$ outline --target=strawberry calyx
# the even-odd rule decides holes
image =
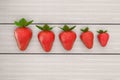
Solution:
[[[37,25],[35,26],[41,30],[45,31],[49,31],[53,29],[53,27],[51,27],[47,24],[43,25],[45,26],[39,26]]]
[[[107,30],[98,30],[100,31],[96,31],[99,33],[107,33]]]
[[[89,31],[89,28],[87,27],[83,29],[81,29],[82,32],[86,32]]]
[[[65,24],[62,28],[59,29],[62,29],[64,31],[69,31],[73,30],[76,26],[70,27],[69,26]]]
[[[26,27],[31,24],[32,24],[33,20],[28,21],[24,18],[22,18],[18,21],[16,21],[13,23],[17,26],[23,28],[21,27]]]

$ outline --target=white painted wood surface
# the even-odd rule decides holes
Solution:
[[[55,32],[55,41],[53,45],[52,50],[51,49],[50,53],[79,53],[77,54],[82,53],[120,53],[120,47],[119,47],[120,45],[119,40],[120,42],[120,38],[118,38],[120,30],[120,29],[119,25],[86,25],[82,26],[84,25],[77,25],[77,26],[74,31],[76,32],[77,36],[77,38],[71,51],[66,51],[61,44],[59,38],[59,34],[61,31],[58,27],[64,26],[62,25],[50,25],[56,28],[53,29],[53,32]],[[33,32],[33,36],[31,41],[27,49],[24,51],[23,52],[18,49],[16,41],[14,37],[14,31],[16,27],[17,26],[11,25],[2,25],[2,27],[0,27],[1,32],[0,37],[1,41],[0,45],[3,47],[0,48],[0,52],[3,53],[45,53],[45,52],[42,48],[38,40],[37,36],[40,30],[34,26],[30,26],[30,28],[31,28]],[[90,30],[94,33],[94,45],[92,49],[87,49],[81,41],[79,35],[80,37],[81,32],[80,29],[83,28],[85,27],[83,26],[88,26],[89,26]],[[100,29],[107,29],[110,35],[110,38],[108,43],[106,47],[102,48],[98,41],[97,35],[99,34],[96,31]]]
[[[85,56],[79,55],[26,55],[0,55],[0,80],[54,80],[119,80],[120,78],[120,56],[106,55],[97,55],[99,56],[91,55],[83,55]],[[0,23],[12,23],[13,21],[23,17],[34,20],[34,22],[61,22],[59,23],[68,22],[79,22],[83,23],[90,22],[96,23],[99,22],[108,23],[110,22],[115,23],[120,22],[120,8],[119,10],[120,4],[120,0],[1,0],[0,3]],[[95,46],[99,47],[93,49],[89,51],[85,48],[84,47],[80,47],[80,51],[83,52],[112,52],[119,53],[120,51],[119,47],[120,43],[119,44],[120,39],[118,36],[120,35],[119,32],[119,25],[115,26],[110,25],[104,26],[106,25],[98,25],[94,26],[90,25],[91,30],[94,32],[98,29],[103,27],[108,29],[111,35],[111,41],[108,46],[104,49],[101,48],[98,43],[95,42]],[[18,48],[16,47],[16,43],[14,42],[13,33],[15,26],[5,25],[0,25],[0,45],[2,45],[0,48],[0,52],[19,52]],[[40,49],[40,45],[36,42],[35,44],[35,41],[37,41],[36,34],[37,36],[38,29],[33,26],[31,26],[34,32],[34,37],[31,42],[26,52],[32,52],[32,51],[37,52],[44,52]],[[80,25],[74,30],[78,32],[77,33],[79,36],[78,28],[85,27]],[[74,45],[77,45],[82,46],[82,43],[77,44],[78,40],[79,42],[79,37]],[[70,52],[79,52],[75,50],[79,49],[75,48]],[[59,51],[63,50],[61,46],[61,48],[57,50]],[[33,48],[33,44],[37,47]],[[54,30],[58,30],[56,27]],[[31,47],[32,48],[34,49],[31,51]],[[53,52],[55,52],[54,49]]]
[[[0,22],[13,22],[15,20],[20,18],[21,17],[25,17],[29,19],[34,19],[36,23],[37,22],[115,22],[115,23],[120,21],[119,15],[120,9],[119,10],[120,4],[120,0],[1,0],[0,5]]]
[[[1,61],[0,68],[0,79],[3,80],[41,80],[39,79],[44,80],[119,80],[120,78],[120,56],[79,56],[81,55],[73,56],[65,56],[47,55],[49,56],[42,55],[35,55],[37,56],[31,55],[32,56],[24,55],[12,55],[7,56],[1,55],[0,58],[0,63]]]

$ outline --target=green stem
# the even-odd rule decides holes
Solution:
[[[99,33],[107,33],[107,30],[98,30],[100,31],[96,31]]]
[[[45,26],[39,26],[37,25],[35,26],[41,30],[45,31],[49,31],[53,29],[53,27],[51,27],[47,24],[43,25]]]
[[[82,32],[86,32],[89,31],[89,28],[87,27],[83,29],[81,29]]]
[[[32,24],[33,20],[27,21],[25,18],[21,18],[19,21],[15,21],[14,24],[19,27],[26,27],[31,24]]]
[[[76,26],[74,26],[70,28],[69,26],[65,24],[62,28],[59,29],[62,29],[64,31],[69,31],[73,30]]]

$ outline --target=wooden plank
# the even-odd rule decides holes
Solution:
[[[82,79],[83,80],[119,80],[120,78],[120,68],[119,70],[120,64],[120,56],[48,56],[50,55],[42,56],[38,56],[40,55],[34,56],[28,56],[20,55],[22,56],[15,55],[7,56],[2,55],[1,57],[0,55],[0,79],[5,80],[34,80],[32,79],[39,80],[39,79],[46,80],[55,79],[59,80],[64,79],[71,80],[75,79],[76,80]]]
[[[119,10],[120,4],[120,0],[0,0],[0,23],[12,23],[16,20],[21,19],[19,18],[24,17],[28,19],[33,19],[35,24],[36,23],[110,23],[108,24],[118,23],[118,25],[77,25],[77,28],[73,31],[77,32],[78,37],[76,41],[73,50],[69,52],[72,53],[104,53],[108,54],[109,53],[120,53],[120,42],[119,44],[120,38],[119,39],[120,32],[119,24],[120,22],[120,8]],[[120,56],[118,55],[10,55],[6,55],[2,54],[1,56],[0,54],[0,80],[120,80]],[[40,31],[33,25],[32,24],[30,28],[33,30],[33,37],[31,42],[27,50],[24,52],[19,51],[15,42],[14,36],[13,34],[15,27],[14,25],[6,25],[0,24],[0,53],[42,53],[44,52],[38,42],[37,37],[37,33]],[[85,26],[90,26],[90,30],[91,30],[95,33],[95,37],[97,35],[96,30],[103,28],[108,30],[111,36],[110,41],[107,47],[105,48],[101,48],[98,42],[96,37],[94,46],[96,46],[91,50],[86,49],[80,41],[79,37],[80,32],[79,29]],[[63,26],[61,25],[50,25],[56,27],[52,30],[56,33],[56,38],[53,49],[51,52],[54,52],[69,53],[62,48],[58,38],[58,35],[60,31],[61,30],[57,28]]]
[[[82,22],[112,22],[117,23],[115,22],[120,22],[120,17],[119,19],[120,13],[120,8],[119,10],[120,4],[119,6],[120,2],[119,0],[85,0],[66,0],[22,0],[18,1],[14,0],[2,0],[0,3],[0,11],[1,9],[0,16],[0,23],[9,22],[13,22],[13,21],[22,17],[25,17],[29,19],[33,19],[36,22]]]
[[[77,26],[74,31],[76,32],[77,36],[77,38],[74,45],[72,50],[70,51],[68,51],[64,50],[64,49],[61,44],[59,40],[59,36],[58,36],[61,31],[58,27],[64,26],[62,25],[50,25],[54,27],[53,31],[55,32],[55,41],[52,49],[50,53],[120,53],[120,42],[119,44],[120,38],[118,37],[120,34],[120,29],[119,25],[86,25],[82,26],[84,25],[77,25]],[[0,27],[0,30],[2,30],[0,36],[1,41],[0,46],[1,44],[0,53],[44,53],[44,51],[38,41],[37,34],[38,36],[39,29],[35,27],[35,25],[30,26],[30,27],[33,31],[33,36],[31,41],[26,51],[23,51],[23,52],[18,49],[15,38],[14,37],[14,29],[17,28],[13,25],[2,25],[2,27]],[[83,28],[85,27],[83,26],[88,26],[89,26],[91,31],[93,31],[95,37],[94,41],[94,45],[93,49],[90,50],[85,47],[81,41],[79,37],[81,32],[80,29]],[[98,41],[97,36],[98,33],[96,31],[100,29],[107,29],[110,35],[110,39],[107,46],[105,48],[101,47]]]

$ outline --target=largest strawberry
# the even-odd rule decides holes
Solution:
[[[54,33],[50,30],[54,29],[46,24],[42,27],[40,26],[35,26],[37,27],[41,30],[43,30],[39,32],[38,35],[38,39],[43,49],[47,52],[49,52],[52,48],[52,47],[55,37]]]
[[[18,21],[16,21],[14,22],[16,26],[17,26],[19,27],[15,29],[14,34],[15,38],[17,42],[17,44],[20,50],[23,51],[26,49],[32,37],[32,30],[26,26],[30,25],[33,21],[34,20],[28,21],[27,20],[23,18]]]
[[[60,29],[64,30],[59,34],[59,38],[64,48],[64,49],[69,50],[71,50],[76,39],[76,33],[73,31],[72,30],[76,27],[74,26],[70,28],[70,27],[66,25],[65,24],[63,28]]]
[[[89,28],[87,26],[85,29],[81,29],[82,33],[80,36],[80,38],[84,44],[88,49],[91,49],[93,46],[94,35],[93,32],[89,31]]]

